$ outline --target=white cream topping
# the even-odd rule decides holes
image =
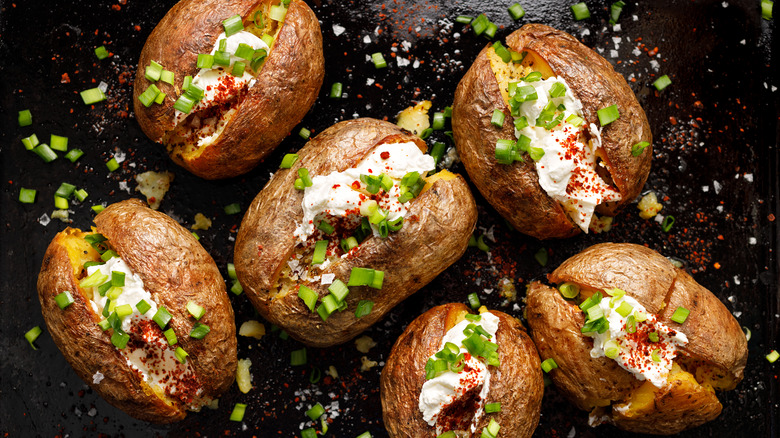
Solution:
[[[595,124],[575,126],[565,121],[569,116],[574,115],[584,119],[582,105],[563,78],[552,77],[545,80],[531,82],[519,81],[518,86],[534,86],[538,99],[521,103],[518,117],[525,116],[529,125],[521,130],[515,130],[516,137],[524,135],[532,140],[530,146],[540,148],[544,151],[544,155],[535,165],[541,186],[549,196],[559,202],[570,217],[586,234],[596,206],[604,202],[621,200],[619,192],[609,186],[596,172],[597,161],[595,152],[601,145],[601,131]],[[563,120],[558,126],[550,130],[535,126],[536,120],[550,100],[555,106],[564,105]],[[552,98],[548,92],[555,83],[559,83],[566,87],[566,93],[561,97]],[[591,141],[585,141],[584,130],[590,130]]]
[[[305,188],[302,204],[304,215],[301,223],[293,234],[304,242],[314,231],[315,225],[327,216],[342,217],[350,217],[360,221],[359,209],[361,204],[369,199],[365,184],[360,181],[360,175],[372,175],[377,176],[384,173],[394,181],[388,196],[381,197],[378,201],[378,207],[389,212],[387,220],[391,221],[404,216],[407,211],[406,205],[399,202],[401,180],[407,173],[417,171],[423,178],[427,172],[435,169],[435,160],[429,155],[424,154],[414,142],[383,144],[377,147],[355,167],[347,169],[342,172],[333,172],[327,175],[316,175],[312,177],[312,186]],[[376,226],[372,225],[375,237],[379,235]],[[385,160],[380,156],[384,153],[388,156]]]
[[[463,345],[463,341],[466,337],[462,331],[470,324],[480,325],[491,337],[489,341],[495,343],[495,335],[498,329],[499,318],[489,312],[481,313],[481,320],[476,322],[465,319],[449,330],[442,339],[439,349],[440,350],[449,342],[460,347],[460,352],[469,357],[465,362],[464,371],[457,373],[446,371],[424,383],[419,398],[418,406],[426,422],[432,426],[436,425],[439,415],[443,408],[451,404],[469,390],[481,384],[479,409],[474,413],[470,428],[472,433],[476,431],[476,426],[484,411],[484,406],[490,387],[490,373],[486,365],[477,358],[470,356],[467,349]],[[437,435],[445,432],[437,429]],[[436,359],[435,355],[430,358]]]
[[[614,359],[622,368],[630,372],[640,381],[649,380],[655,387],[661,387],[666,384],[668,375],[672,367],[672,363],[677,354],[677,349],[688,342],[687,336],[683,333],[672,329],[657,320],[657,316],[653,314],[648,314],[643,306],[633,298],[626,296],[614,300],[607,295],[598,303],[609,323],[609,329],[603,333],[590,332],[586,334],[593,337],[594,346],[591,351],[591,358],[606,357],[607,341],[614,340],[619,346],[619,353]],[[636,318],[638,313],[643,313],[648,317],[645,321],[636,323],[636,333],[628,333],[626,327],[626,321],[632,314]],[[632,306],[632,311],[624,317],[615,310],[624,302]],[[649,342],[648,337],[649,332],[658,332],[658,342]],[[652,359],[652,352],[657,350],[658,362]]]
[[[268,52],[270,47],[260,38],[250,32],[243,30],[228,37],[224,32],[218,36],[210,54],[214,55],[219,48],[220,40],[227,39],[226,50],[230,55],[230,66],[221,66],[214,64],[212,68],[202,69],[193,77],[192,83],[204,90],[204,98],[194,106],[190,114],[207,108],[218,102],[224,101],[226,96],[233,95],[241,89],[254,83],[255,79],[249,67],[249,61],[233,55],[241,43],[249,45],[255,50],[264,49]],[[246,67],[242,76],[238,77],[232,75],[233,64],[237,61],[244,62]],[[215,125],[218,121],[210,119],[193,121],[200,127],[204,125]],[[178,124],[186,118],[188,114],[175,110],[175,123]],[[208,135],[199,141],[199,143],[206,143]]]
[[[145,290],[142,279],[131,271],[128,265],[119,257],[113,257],[103,264],[88,267],[86,272],[90,275],[97,271],[109,277],[109,282],[113,272],[120,272],[125,274],[124,284],[121,295],[115,300],[116,306],[127,304],[131,306],[133,310],[132,314],[124,319],[122,323],[122,328],[125,332],[129,331],[133,321],[143,317],[149,319],[153,317],[157,310],[157,306],[149,292]],[[97,286],[93,290],[93,296],[91,299],[92,306],[96,313],[101,314],[108,300],[108,296],[100,296]],[[145,300],[151,307],[144,315],[140,314],[136,306],[141,300]]]

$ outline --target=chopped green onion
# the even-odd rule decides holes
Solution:
[[[291,153],[285,155],[280,165],[280,168],[287,169],[291,168],[294,163],[298,160],[299,156],[296,154]]]
[[[481,234],[477,240],[477,248],[485,252],[489,252],[490,250],[489,246],[484,242],[484,233],[482,236]]]
[[[574,114],[572,114],[566,118],[566,122],[570,123],[571,124],[575,127],[579,127],[580,126],[584,123],[584,120],[580,117]]]
[[[579,306],[581,310],[585,312],[591,307],[599,304],[602,298],[601,292],[597,292],[590,297],[583,301]]]
[[[247,405],[240,403],[236,403],[231,413],[230,417],[230,421],[239,422],[243,420],[245,413]]]
[[[298,190],[303,191],[305,188],[305,186],[301,178],[296,178],[296,180],[294,182],[294,187]]]
[[[635,321],[638,322],[642,322],[646,320],[647,320],[647,313],[643,311],[637,311],[634,313]]]
[[[511,140],[504,139],[500,139],[496,141],[495,152],[495,157],[498,163],[508,165],[514,163],[515,142]]]
[[[181,94],[174,104],[174,109],[181,112],[185,113],[189,113],[192,109],[195,104],[194,100],[185,94]]]
[[[174,72],[167,70],[162,70],[160,79],[161,81],[169,84],[172,85],[174,84]]]
[[[232,75],[236,77],[239,77],[243,76],[245,70],[246,64],[243,62],[238,61],[233,64]]]
[[[433,129],[431,128],[426,128],[426,129],[422,131],[419,135],[420,138],[424,140],[425,139],[426,139],[433,133]]]
[[[318,296],[313,290],[304,285],[299,285],[298,297],[302,299],[307,307],[308,307],[310,311],[314,311]]]
[[[23,110],[18,112],[18,123],[20,127],[28,126],[32,124],[32,116],[30,110]]]
[[[502,111],[498,109],[494,109],[491,120],[491,124],[499,128],[503,127],[503,124],[505,119],[505,115]]]
[[[642,153],[646,147],[650,145],[650,143],[645,141],[644,141],[637,143],[632,146],[631,154],[636,157],[642,154]]]
[[[765,356],[767,360],[771,363],[774,363],[779,357],[780,359],[780,352],[779,354],[776,350],[772,350],[770,353]]]
[[[651,354],[651,357],[653,361],[658,363],[659,362],[661,361],[661,350],[659,349],[654,349]]]
[[[436,165],[440,162],[444,154],[446,145],[441,142],[434,142],[433,146],[431,150],[430,154],[434,159]]]
[[[318,403],[312,407],[308,410],[307,409],[306,414],[311,420],[315,421],[316,420],[323,415],[325,411],[323,407],[320,403]]]
[[[287,10],[282,4],[273,6],[269,9],[268,17],[273,20],[280,22],[284,20]]]
[[[474,19],[474,17],[465,15],[459,15],[461,16],[456,17],[455,21],[458,23],[463,24],[470,24]]]
[[[633,310],[633,306],[629,304],[630,303],[623,301],[620,305],[616,310],[616,312],[625,318],[626,317],[631,314]]]
[[[305,188],[306,187],[311,187],[313,183],[310,177],[308,169],[304,168],[299,168],[297,172],[299,177],[303,183]]]
[[[661,91],[667,87],[671,84],[671,81],[668,75],[663,75],[653,82],[653,86],[659,91]]]
[[[122,319],[132,314],[133,312],[132,307],[128,304],[122,304],[124,305],[119,305],[115,307],[115,311],[117,315],[120,319]]]
[[[299,131],[299,135],[302,139],[307,140],[310,138],[311,132],[310,130],[304,127],[302,127]]]
[[[511,53],[500,41],[496,41],[492,46],[497,56],[501,58],[503,62],[507,63],[511,62]]]
[[[240,295],[243,293],[243,289],[241,285],[237,279],[232,285],[230,291],[236,295]]]
[[[173,329],[171,328],[169,329],[164,331],[163,334],[165,337],[168,344],[169,345],[174,345],[178,343],[178,340],[176,335]]]
[[[136,308],[140,314],[144,314],[150,310],[151,308],[150,304],[145,301],[143,299],[136,304]]]
[[[550,95],[553,99],[554,98],[564,97],[566,92],[566,88],[563,84],[559,82],[555,82],[550,88]]]
[[[226,37],[230,37],[232,35],[244,30],[242,19],[240,15],[237,14],[226,19],[222,21],[225,32]]]
[[[652,332],[648,333],[649,342],[655,342],[653,343],[659,342],[659,336],[658,332]]]
[[[296,366],[303,365],[307,363],[307,352],[305,347],[298,350],[291,351],[291,365]]]
[[[548,261],[548,253],[546,249],[547,248],[542,247],[535,253],[534,257],[538,263],[542,266],[546,266],[546,265]]]
[[[189,355],[183,348],[179,347],[177,347],[174,353],[177,360],[181,363],[186,363],[186,359]]]
[[[372,436],[370,432],[366,431],[357,436],[356,438],[372,438]]]
[[[328,306],[326,306],[326,298],[330,297],[335,303],[335,298],[332,297],[332,295],[329,295],[324,298],[323,297],[323,302],[318,306],[317,306],[316,310],[319,315],[323,321],[327,321],[328,318],[332,312],[328,310]]]
[[[84,189],[80,189],[75,191],[75,195],[76,199],[80,202],[82,202],[88,197],[88,193]]]
[[[110,260],[110,259],[118,256],[118,255],[115,251],[111,250],[107,250],[101,255],[101,259],[104,261],[106,261]]]
[[[321,264],[324,263],[328,246],[328,240],[320,240],[315,243],[315,247],[313,253],[311,265]]]
[[[517,20],[521,18],[525,15],[525,11],[519,3],[515,3],[508,8],[508,11],[513,20]]]
[[[594,321],[599,319],[604,316],[603,309],[599,306],[592,306],[587,309],[586,313],[588,314],[588,320],[590,321]]]
[[[54,150],[65,152],[67,151],[68,139],[67,137],[60,136],[51,134],[50,139],[50,147]]]
[[[571,6],[571,9],[574,16],[575,20],[579,21],[585,19],[590,18],[591,15],[586,3],[585,2],[581,2]]]
[[[317,228],[322,231],[326,234],[331,234],[335,231],[334,227],[324,220],[323,220],[318,224]]]
[[[444,113],[442,112],[435,112],[433,116],[433,119],[431,127],[434,130],[441,130],[445,128],[446,118]]]
[[[337,99],[342,97],[342,90],[343,86],[341,82],[336,82],[332,84],[331,90],[329,96],[331,98],[335,98]]]
[[[90,275],[80,281],[79,286],[82,288],[96,287],[106,282],[109,278],[108,276],[103,274],[99,271],[95,271]]]
[[[771,20],[773,16],[773,3],[775,2],[768,0],[762,0],[761,3],[762,14],[762,18],[766,20]]]
[[[498,29],[498,27],[495,23],[491,22],[488,22],[487,27],[484,33],[485,36],[489,39],[490,39],[494,38],[496,33]]]
[[[487,29],[490,23],[490,21],[485,14],[481,14],[471,21],[471,23],[474,34],[478,36],[484,33]]]
[[[528,82],[534,82],[541,81],[542,79],[542,73],[537,71],[533,71],[523,78],[523,81]],[[551,90],[552,92],[552,88],[551,86]]]
[[[102,319],[104,320],[99,321],[98,326],[104,331],[106,331],[109,327],[110,329],[110,324],[108,320],[106,319]]]
[[[33,134],[28,137],[21,139],[21,140],[23,144],[27,150],[32,150],[40,143],[38,139],[36,134]]]
[[[191,331],[189,335],[191,338],[198,339],[202,339],[210,332],[210,328],[207,324],[196,323]]]
[[[373,269],[358,267],[353,267],[351,270],[350,275],[347,286],[368,286],[372,284],[374,280],[375,271]]]
[[[618,343],[614,340],[610,339],[604,345],[605,356],[611,359],[614,359],[618,356],[620,351],[620,347]]]
[[[636,323],[637,323],[636,319],[634,315],[629,315],[626,321],[625,325],[627,333],[636,333]]]
[[[205,94],[205,90],[196,85],[192,83],[187,87],[185,94],[189,97],[195,101],[199,101],[203,98]]]
[[[216,50],[213,56],[213,64],[224,66],[226,67],[230,65],[230,53],[222,50]]]
[[[625,6],[625,2],[621,1],[617,1],[610,6],[610,18],[609,23],[613,25],[617,23],[623,8]]]
[[[112,157],[107,163],[106,161],[106,166],[111,173],[119,168],[119,164],[116,159]]]
[[[105,206],[101,205],[95,205],[91,207],[91,208],[95,214],[97,214],[101,212],[105,209]]]
[[[480,301],[476,292],[472,293],[470,293],[467,297],[469,304],[472,309],[478,309],[481,305]]]
[[[301,438],[316,438],[317,436],[316,430],[312,427],[311,427],[301,431]]]
[[[192,301],[187,301],[186,308],[191,315],[197,320],[201,319],[205,313],[205,308]]]
[[[561,294],[564,298],[571,299],[579,295],[580,287],[576,284],[569,282],[567,282],[559,286],[559,290]]]
[[[673,216],[669,215],[670,216],[666,216],[662,222],[661,227],[664,232],[669,232],[674,224],[675,223],[675,219]]]
[[[19,202],[29,204],[34,203],[37,192],[37,190],[33,189],[20,188],[19,198]]]
[[[370,287],[376,289],[382,289],[384,275],[384,271],[374,270],[374,274],[372,282],[368,285]]]
[[[239,213],[241,210],[240,204],[238,203],[231,203],[233,204],[226,205],[223,209],[223,210],[227,215],[231,215]]]
[[[683,307],[677,307],[670,319],[675,322],[679,324],[683,324],[686,320],[690,313],[691,312],[687,309]]]
[[[40,144],[34,148],[33,152],[37,154],[43,161],[47,163],[52,161],[56,159],[57,157],[56,153],[46,144]]]
[[[74,303],[74,300],[70,292],[71,291],[65,291],[55,296],[55,301],[60,309],[64,309],[70,305]]]
[[[376,52],[371,55],[372,61],[376,69],[377,68],[378,69],[387,67],[387,63],[383,56],[384,55],[380,52]]]
[[[126,346],[129,341],[129,335],[115,330],[111,337],[111,341],[114,346],[118,349],[122,349],[126,347]]]
[[[559,368],[556,362],[553,358],[548,358],[541,363],[541,366],[542,370],[546,373],[548,373],[553,369]]]
[[[214,61],[214,56],[210,54],[199,54],[197,60],[197,68],[202,69],[208,69],[213,67]]]
[[[111,273],[111,283],[113,287],[123,287],[125,284],[125,272],[113,271]]]
[[[599,120],[601,126],[605,126],[617,120],[620,116],[618,108],[616,104],[611,106],[604,108],[598,110],[597,113]]]
[[[156,322],[160,328],[160,329],[164,330],[173,316],[169,313],[165,307],[160,307],[152,318],[154,322]]]
[[[491,438],[496,438],[500,429],[500,426],[497,421],[493,418],[492,417],[488,425],[484,430],[483,428],[483,435],[485,431],[486,432],[490,435]]]
[[[100,46],[96,48],[95,47],[94,52],[95,54],[98,59],[101,60],[106,58],[110,56],[105,46]]]
[[[68,209],[69,205],[67,199],[57,196],[55,196],[54,199],[55,208],[64,210]]]
[[[163,69],[162,65],[154,61],[151,61],[150,65],[145,68],[145,77],[150,81],[155,82],[159,80]]]
[[[255,49],[249,45],[244,43],[240,43],[235,53],[235,56],[251,62],[254,57]]]
[[[85,104],[89,105],[100,102],[106,100],[106,96],[103,91],[99,88],[91,88],[93,89],[88,89],[80,92],[80,96]]]
[[[337,278],[328,288],[328,291],[332,293],[338,302],[342,302],[349,292],[347,285]]]
[[[374,305],[374,302],[370,300],[360,300],[357,305],[357,310],[356,308],[355,314],[356,318],[361,318],[367,315],[371,312]]]
[[[495,402],[493,403],[487,403],[485,406],[485,412],[488,413],[492,413],[501,412],[501,403],[499,402]]]
[[[355,247],[359,246],[358,245],[357,239],[353,236],[341,240],[341,247],[344,252],[346,253],[348,252]]]

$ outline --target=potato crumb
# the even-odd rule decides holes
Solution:
[[[334,379],[338,379],[338,373],[335,367],[336,366],[330,365],[326,371],[325,370],[325,374],[330,376]]]
[[[354,341],[356,346],[357,350],[362,353],[368,353],[370,349],[376,346],[377,344],[371,337],[364,335]]]
[[[219,399],[213,399],[206,405],[208,409],[214,410],[218,410],[219,408]]]
[[[663,207],[658,201],[655,192],[650,192],[642,197],[637,206],[640,211],[640,217],[644,219],[649,219],[654,217],[661,211]]]
[[[599,217],[595,214],[593,214],[589,229],[597,234],[610,231],[612,226],[613,220],[615,218],[608,216],[603,216]]]
[[[398,115],[396,124],[400,127],[409,131],[419,136],[424,131],[430,127],[430,123],[428,115],[428,111],[432,105],[430,101],[423,101],[418,104],[407,108]]]
[[[62,222],[69,223],[71,222],[69,218],[69,210],[59,209],[58,210],[54,210],[51,215],[51,219],[58,219],[62,221]]]
[[[200,212],[195,215],[195,224],[190,228],[193,230],[208,230],[212,225],[212,221]]]
[[[478,312],[479,313],[481,314],[482,313],[488,312],[488,310],[486,306],[483,305],[479,307]]]
[[[252,337],[256,339],[260,339],[267,333],[263,324],[255,320],[249,320],[242,324],[239,330],[239,335],[247,337]]]
[[[236,381],[238,385],[240,391],[245,394],[249,392],[252,388],[252,376],[250,372],[251,360],[247,358],[248,359],[239,359],[237,365],[236,377]]]
[[[363,372],[367,371],[373,367],[377,365],[377,362],[369,359],[365,356],[361,356],[361,371]]]
[[[157,210],[164,196],[170,188],[170,185],[174,178],[173,172],[159,172],[149,171],[137,175],[135,178],[138,185],[135,190],[141,192],[147,198],[147,202],[152,209]]]
[[[510,278],[504,278],[499,281],[500,287],[500,295],[506,299],[507,301],[512,302],[516,300],[516,289],[514,284]]]

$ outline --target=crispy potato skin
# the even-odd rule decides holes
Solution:
[[[465,305],[458,303],[438,306],[424,313],[413,321],[395,343],[382,373],[380,387],[385,427],[391,437],[436,437],[436,429],[425,422],[418,406],[420,393],[425,380],[425,365],[429,357],[439,350],[443,336],[456,322],[448,322],[453,315],[458,316],[470,312]],[[476,437],[493,417],[501,425],[502,435],[517,437],[530,437],[538,424],[543,390],[543,381],[539,359],[534,346],[521,323],[516,319],[502,312],[492,311],[500,320],[499,328],[496,334],[501,364],[499,368],[491,368],[490,389],[486,403],[501,402],[501,413],[483,415],[478,424]]]
[[[119,255],[142,280],[156,303],[167,308],[173,317],[170,324],[177,336],[180,346],[189,353],[188,359],[207,396],[217,397],[234,382],[237,357],[235,327],[233,312],[225,290],[224,282],[213,260],[188,231],[164,214],[151,210],[138,200],[133,199],[110,205],[95,218],[96,230],[107,237]],[[183,406],[165,403],[141,383],[141,379],[126,363],[123,357],[110,341],[110,335],[97,326],[100,317],[94,313],[84,292],[78,285],[80,270],[73,266],[63,240],[79,231],[69,228],[55,236],[46,253],[38,280],[38,293],[47,327],[59,348],[79,376],[112,404],[139,419],[159,423],[169,423],[183,419],[187,413]],[[209,325],[211,332],[199,341],[188,336],[195,322],[186,309],[187,301],[194,301],[207,310],[199,322]],[[66,290],[71,291],[75,302],[64,310],[59,309],[53,297]],[[100,384],[92,384],[92,377],[97,370],[106,376]]]
[[[298,152],[299,159],[291,169],[279,169],[249,207],[244,217],[236,241],[234,260],[238,277],[253,305],[266,319],[284,328],[291,336],[308,345],[322,347],[346,342],[377,321],[394,306],[431,281],[464,253],[477,216],[475,202],[462,177],[434,182],[432,187],[410,202],[403,228],[385,239],[369,237],[348,258],[340,259],[321,273],[334,273],[339,280],[347,281],[352,267],[368,267],[386,272],[383,287],[379,290],[363,287],[352,287],[346,299],[350,310],[332,314],[326,323],[308,309],[295,292],[272,298],[272,289],[280,272],[297,243],[293,233],[303,215],[302,205],[303,193],[293,186],[299,168],[304,167],[313,175],[323,175],[353,167],[374,148],[382,143],[414,141],[424,149],[424,142],[390,123],[373,119],[358,119],[339,123],[323,131]],[[358,319],[353,315],[356,302],[367,298],[375,303],[371,314]],[[328,294],[326,286],[317,285],[314,289],[321,297]]]
[[[681,355],[702,361],[722,373],[730,376],[735,385],[742,379],[747,357],[747,343],[740,326],[724,305],[710,292],[658,253],[640,245],[606,243],[593,246],[565,261],[548,278],[553,283],[571,282],[593,289],[620,288],[651,312],[657,314],[659,321],[687,335],[689,343],[680,349]],[[534,281],[530,286],[527,296],[527,316],[532,336],[542,359],[553,357],[560,367],[550,373],[558,389],[581,409],[590,410],[597,406],[624,401],[642,384],[610,358],[590,358],[592,340],[580,332],[585,318],[576,303],[564,300],[556,289]],[[714,419],[720,412],[721,406],[713,392],[682,378],[673,378],[667,386],[655,393],[652,409],[643,411],[641,416],[626,415],[613,409],[609,420],[620,428],[634,432],[661,434],[673,434]],[[691,313],[682,325],[671,321],[671,316],[679,305],[687,308]]]
[[[324,60],[319,22],[313,12],[303,0],[293,0],[271,51],[254,84],[237,105],[237,115],[231,119],[217,141],[207,147],[197,156],[188,159],[168,146],[168,151],[174,162],[204,179],[218,179],[236,176],[247,172],[253,168],[285,138],[293,127],[298,124],[315,101],[324,77]],[[163,18],[151,33],[141,53],[134,91],[134,110],[141,128],[153,141],[160,141],[174,126],[174,104],[180,93],[185,76],[197,74],[197,54],[210,52],[218,35],[223,31],[222,20],[237,13],[245,17],[260,4],[271,0],[183,0],[175,5]],[[163,104],[145,108],[138,99],[151,82],[144,77],[144,69],[153,60],[175,73],[175,88],[158,81],[157,86],[167,95]]]
[[[456,89],[453,107],[453,131],[459,154],[472,180],[491,205],[517,229],[525,234],[541,239],[570,237],[579,233],[580,229],[568,217],[560,205],[541,188],[533,161],[503,165],[495,160],[495,144],[498,139],[514,139],[514,129],[509,110],[502,97],[487,55],[489,46],[482,50]],[[652,151],[649,145],[640,157],[631,156],[631,147],[642,140],[652,143],[652,137],[646,116],[629,86],[607,61],[566,33],[543,25],[527,24],[507,37],[507,45],[517,52],[532,51],[546,61],[557,76],[565,80],[583,105],[583,112],[588,122],[598,123],[598,109],[617,104],[621,117],[602,129],[603,161],[622,196],[621,202],[598,206],[599,213],[613,215],[639,195],[649,173]],[[506,116],[503,127],[499,129],[491,125],[490,121],[494,108],[503,111]]]

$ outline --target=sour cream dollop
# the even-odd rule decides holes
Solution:
[[[560,203],[573,222],[587,233],[596,206],[605,202],[621,200],[621,195],[596,173],[597,160],[595,152],[601,145],[600,129],[595,124],[576,126],[566,120],[573,115],[584,119],[582,105],[563,78],[552,77],[545,80],[528,82],[520,81],[517,86],[532,86],[536,91],[538,99],[521,103],[518,117],[525,117],[529,125],[521,130],[515,130],[516,137],[523,135],[531,139],[531,146],[541,148],[545,153],[535,164],[540,184],[547,194]],[[550,101],[558,108],[561,104],[565,109],[559,111],[563,116],[563,121],[555,128],[548,130],[541,126],[535,126],[538,117]],[[557,82],[567,89],[562,97],[551,97],[550,90]],[[585,128],[590,131],[591,141],[585,140]]]
[[[479,359],[471,356],[463,345],[463,341],[466,337],[463,332],[470,323],[481,325],[484,330],[491,335],[489,342],[495,343],[495,335],[498,328],[499,318],[489,312],[481,313],[480,321],[476,322],[464,320],[454,326],[446,333],[441,342],[440,350],[449,342],[461,347],[459,352],[464,354],[465,364],[463,371],[456,373],[448,370],[424,383],[419,398],[418,407],[423,415],[423,419],[431,426],[437,425],[437,435],[446,432],[438,426],[440,414],[443,410],[472,389],[480,387],[478,409],[474,412],[470,426],[471,433],[476,432],[477,425],[484,412],[484,405],[490,389],[490,373],[486,365]],[[436,359],[434,354],[431,359]]]
[[[125,348],[119,350],[129,366],[139,373],[146,383],[159,388],[167,395],[181,401],[191,410],[197,410],[211,401],[201,396],[203,390],[188,361],[183,364],[176,358],[175,347],[169,346],[166,338],[153,318],[159,307],[145,287],[141,277],[132,271],[128,265],[119,257],[113,257],[103,264],[87,267],[87,275],[99,272],[111,279],[113,272],[120,272],[125,274],[124,286],[121,287],[122,292],[114,301],[117,306],[128,304],[134,311],[122,320],[122,330],[131,337]],[[100,316],[108,302],[108,294],[101,296],[97,287],[93,287],[90,302],[91,307]],[[138,311],[137,305],[143,299],[151,308],[142,314]],[[92,378],[96,384],[103,380],[103,374],[98,371]]]
[[[622,368],[630,372],[640,381],[648,380],[655,386],[660,388],[666,385],[668,376],[678,349],[688,343],[687,336],[683,333],[672,329],[659,321],[656,315],[647,313],[645,308],[633,298],[626,296],[612,300],[609,296],[605,296],[598,305],[602,310],[609,323],[609,329],[603,333],[590,332],[586,334],[592,337],[594,345],[590,353],[592,358],[605,357],[610,339],[618,343],[619,349],[618,355],[614,359]],[[631,315],[636,319],[638,313],[646,315],[646,321],[636,322],[636,333],[627,333],[627,320]],[[624,317],[616,311],[622,303],[627,303],[632,306],[631,312]],[[658,335],[658,342],[651,342],[648,335],[655,331]],[[652,357],[654,350],[659,361],[654,361]]]
[[[393,185],[388,195],[377,200],[378,207],[388,212],[387,220],[392,221],[407,214],[407,206],[399,202],[401,180],[407,173],[417,171],[422,178],[427,172],[435,169],[435,160],[429,155],[424,154],[414,142],[383,144],[377,147],[354,167],[340,172],[333,172],[327,175],[317,175],[312,178],[312,186],[305,188],[302,206],[304,214],[302,222],[293,233],[303,242],[313,233],[316,224],[328,216],[339,218],[350,218],[360,221],[359,211],[361,204],[370,199],[365,193],[365,184],[360,181],[360,175],[370,175],[377,176],[383,173],[393,179]],[[378,236],[378,229],[372,225],[374,235]]]

